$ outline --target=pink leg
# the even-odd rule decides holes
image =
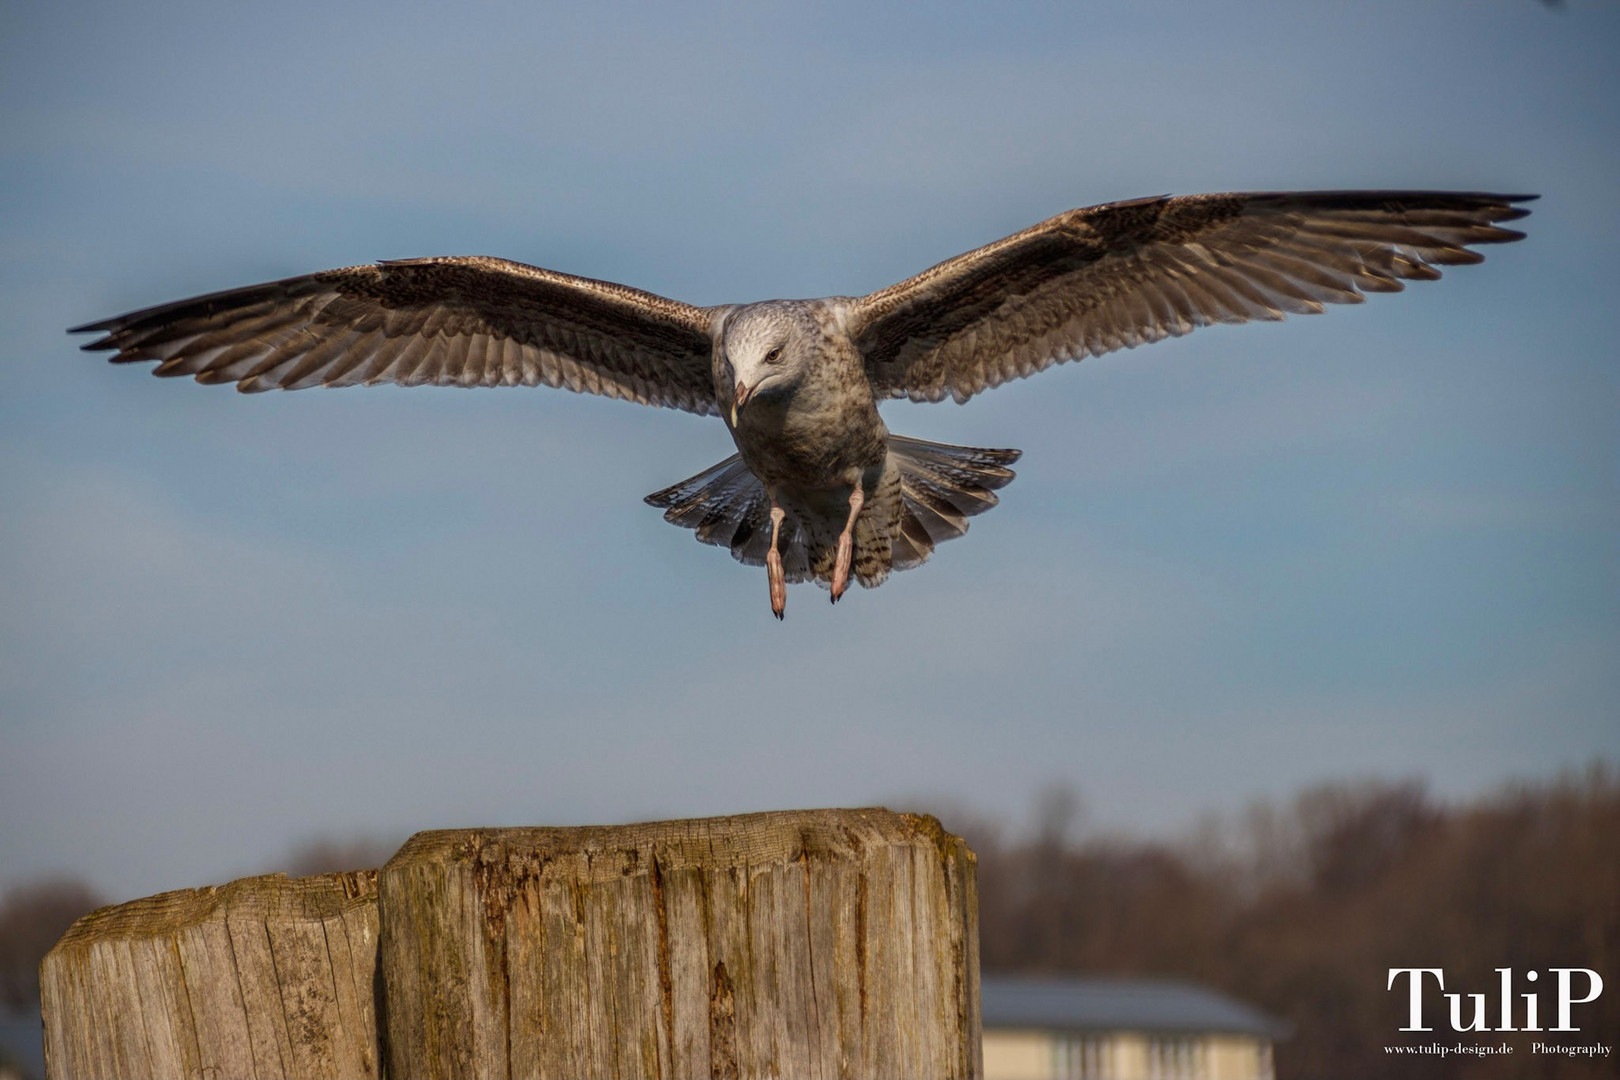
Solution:
[[[853,551],[852,529],[864,502],[863,487],[857,482],[849,498],[849,514],[844,528],[839,537],[833,577],[831,585],[831,599],[835,604],[847,589]]]
[[[770,515],[772,526],[771,544],[766,561],[768,576],[771,607],[774,615],[780,620],[784,618],[786,592],[783,565],[778,549],[780,527],[785,516],[784,512],[773,500]]]

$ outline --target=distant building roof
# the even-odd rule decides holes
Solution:
[[[981,977],[981,1012],[984,1027],[1241,1033],[1272,1038],[1283,1038],[1290,1032],[1287,1023],[1217,992],[1188,983],[1153,979],[1092,977],[1019,978],[988,976]]]

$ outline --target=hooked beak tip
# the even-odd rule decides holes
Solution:
[[[734,397],[731,407],[730,414],[732,426],[736,427],[741,409],[747,404],[753,393],[753,389],[740,382],[736,385]]]

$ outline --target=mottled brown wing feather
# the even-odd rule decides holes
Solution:
[[[1069,361],[1185,334],[1196,327],[1319,312],[1325,303],[1359,303],[1367,292],[1399,292],[1403,280],[1438,279],[1437,266],[1482,261],[1469,245],[1508,242],[1524,235],[1496,224],[1524,217],[1529,211],[1513,205],[1535,196],[1474,193],[1370,191],[1224,194],[1149,198],[1070,211],[852,302],[849,326],[878,396],[964,400],[987,388]]]
[[[158,376],[191,375],[204,384],[235,382],[241,391],[378,384],[472,386],[548,385],[700,413],[714,413],[709,315],[701,309],[612,283],[583,279],[492,257],[453,257],[387,262],[318,273],[175,302],[73,329],[105,333],[87,350],[116,350],[115,362],[156,361]]]

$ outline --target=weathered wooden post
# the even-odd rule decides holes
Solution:
[[[41,982],[47,1073],[51,1079],[98,1078],[374,1077],[380,1075],[374,1007],[377,928],[375,871],[295,879],[277,875],[242,879],[221,887],[171,892],[92,913],[77,922],[41,963]]]
[[[977,902],[973,854],[931,818],[877,810],[775,813],[618,827],[482,829],[421,833],[380,871],[302,879],[252,878],[214,889],[172,893],[93,913],[74,926],[41,965],[49,1078],[345,1076],[722,1077],[977,1076],[979,1065]]]
[[[388,992],[386,1039],[390,1076],[676,1077],[968,1077],[978,1075],[979,1055],[976,888],[972,853],[931,818],[874,810],[775,813],[608,828],[529,828],[429,832],[414,837],[381,871],[381,961]]]

